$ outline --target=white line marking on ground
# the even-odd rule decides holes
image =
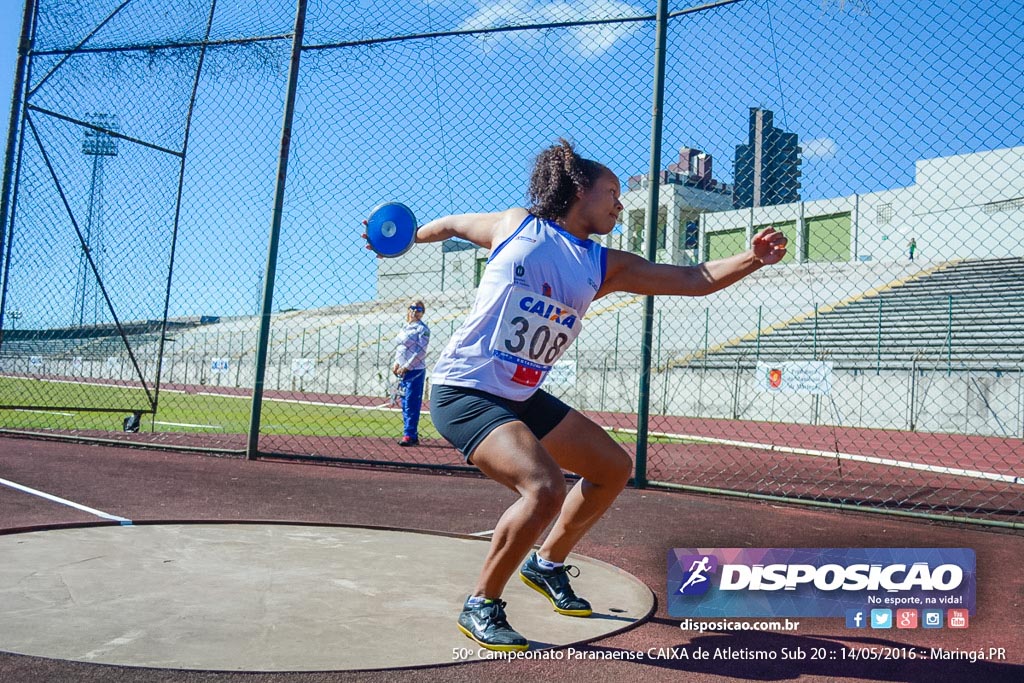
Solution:
[[[944,474],[1012,483],[1024,483],[1022,477],[965,469],[940,466],[865,455],[791,447],[772,444],[740,441],[703,436],[654,432],[649,432],[649,436],[691,440],[792,454],[845,460]],[[605,431],[636,434],[638,430],[625,428],[604,427]]]
[[[170,426],[213,429],[223,429],[223,427],[219,425],[195,424],[158,421],[154,421],[155,424]]]
[[[264,397],[264,402],[277,402],[316,406],[370,410],[384,410],[399,412],[400,408],[382,404],[378,406],[373,406],[339,403],[333,403],[291,399],[268,398]],[[251,400],[252,396],[248,394],[243,395],[203,391],[195,392],[188,390],[161,388],[162,393],[188,394],[212,397]],[[141,390],[141,387],[137,387],[115,384],[96,382],[88,382],[66,379],[43,378],[39,381],[58,383],[72,384],[111,388],[117,388],[131,390]],[[420,413],[429,415],[429,410],[422,410]],[[28,378],[10,375],[14,378]],[[63,415],[74,415],[65,413],[59,413]]]
[[[390,407],[385,404],[378,406],[371,406],[350,404],[321,402],[296,399],[264,398],[264,402],[276,402],[325,407],[367,410],[375,410],[400,411],[400,408]],[[429,413],[425,409],[422,413]]]
[[[65,416],[75,416],[75,413],[64,412],[58,411],[38,410],[30,409],[16,408],[15,411],[18,412],[36,413],[45,414],[49,414]]]
[[[99,517],[119,522],[123,525],[132,525],[132,521],[128,519],[97,510],[47,493],[0,478],[0,483],[20,491],[41,497],[50,501],[69,506]]]
[[[68,379],[46,378],[39,378],[22,375],[7,375],[7,377],[18,379],[35,379],[42,382],[85,385],[109,388],[131,389],[142,390],[142,387],[131,386],[122,384],[99,382],[92,382]],[[169,389],[166,391],[175,391]]]
[[[400,411],[401,409],[390,405],[386,403],[378,406],[372,406],[352,404],[323,402],[295,399],[272,398],[264,397],[264,402],[276,402],[315,406],[338,408],[344,408],[366,410],[377,410]],[[245,399],[251,400],[251,395],[242,395],[224,394],[213,392],[196,392],[196,395],[215,397],[221,397]],[[422,413],[429,414],[429,410],[423,410]]]
[[[483,531],[469,534],[470,536],[479,537],[487,537],[493,535],[494,531],[493,529],[491,530]]]

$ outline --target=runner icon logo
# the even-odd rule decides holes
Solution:
[[[718,559],[713,555],[694,555],[680,558],[680,567],[687,567],[682,583],[679,589],[679,594],[686,595],[702,595],[708,592],[711,585],[708,575],[715,573],[718,567]]]

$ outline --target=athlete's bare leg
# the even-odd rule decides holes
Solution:
[[[480,574],[474,594],[493,599],[500,597],[508,581],[545,529],[559,513],[566,498],[566,482],[560,467],[523,422],[508,422],[494,429],[472,453],[472,463],[489,477],[518,493],[521,497],[505,511],[499,520],[493,534],[489,551]]]
[[[632,462],[628,454],[600,427],[577,411],[573,409],[541,442],[544,448],[563,469],[579,474],[582,478],[568,493],[553,527],[538,552],[544,559],[554,562],[563,562],[576,544],[601,517],[625,486],[632,472]]]

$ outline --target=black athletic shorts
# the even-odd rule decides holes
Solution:
[[[439,433],[459,450],[467,462],[471,462],[471,456],[480,443],[497,427],[507,422],[522,421],[538,439],[542,439],[556,427],[572,409],[559,399],[540,389],[525,401],[513,401],[482,391],[469,388],[445,385],[433,385],[430,397],[430,416]]]

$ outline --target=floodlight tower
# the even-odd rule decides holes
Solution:
[[[103,232],[104,158],[118,156],[117,139],[108,132],[119,132],[119,123],[116,115],[100,113],[86,115],[86,121],[97,128],[85,128],[82,144],[82,154],[92,157],[91,178],[83,247],[79,258],[72,325],[83,326],[88,315],[90,324],[98,323],[102,304],[99,284],[102,280],[104,255]],[[92,255],[96,271],[95,279],[91,277],[86,252]],[[91,315],[86,312],[91,308]]]

